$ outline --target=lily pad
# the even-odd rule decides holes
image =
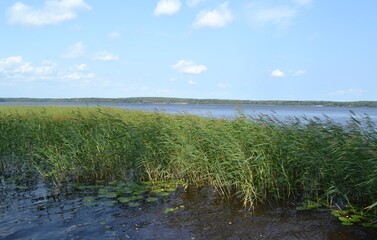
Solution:
[[[166,188],[165,191],[170,192],[175,192],[176,190],[176,188],[174,187],[168,187],[170,188]]]
[[[127,203],[131,201],[130,198],[126,197],[121,197],[117,198],[118,201],[122,203]]]
[[[339,216],[341,217],[338,217],[339,220],[343,222],[346,222],[351,220],[347,217]]]
[[[140,203],[136,202],[132,202],[128,203],[128,206],[131,207],[136,207],[140,206]]]
[[[117,193],[115,192],[105,192],[107,193],[103,193],[99,195],[99,197],[104,198],[116,198],[117,197]]]
[[[145,200],[149,203],[158,201],[158,198],[153,197],[149,197]]]
[[[349,222],[343,222],[340,224],[344,225],[349,226],[353,225],[353,223],[348,221]]]
[[[175,208],[167,208],[164,210],[164,214],[174,213],[177,209]]]
[[[331,213],[332,215],[336,217],[340,217],[346,214],[346,212],[342,210],[333,210]]]
[[[130,201],[135,201],[143,199],[144,197],[140,195],[135,195],[130,197],[129,196]]]
[[[96,203],[95,204],[96,198],[92,196],[87,196],[83,198],[83,204],[86,206],[94,206]]]
[[[133,194],[138,195],[145,193],[147,190],[145,189],[139,189],[135,191],[134,190]]]
[[[118,201],[107,201],[105,202],[101,205],[111,207],[115,205],[117,202]]]

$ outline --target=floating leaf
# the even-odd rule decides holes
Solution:
[[[344,215],[344,211],[340,210],[333,210],[331,213],[332,215],[336,217],[340,217],[340,216]]]
[[[131,201],[130,198],[126,197],[121,197],[117,198],[118,201],[122,203],[127,203]]]
[[[105,192],[107,193],[103,193],[99,195],[99,197],[104,198],[116,198],[117,197],[117,193],[115,192]]]
[[[176,188],[166,188],[165,190],[168,192],[175,192],[176,190]]]
[[[87,196],[83,198],[83,204],[86,206],[94,206],[95,204],[95,202],[96,198],[92,196]]]
[[[154,188],[150,191],[153,193],[159,193],[164,192],[164,189],[162,188]]]
[[[117,202],[115,201],[107,201],[102,204],[102,205],[110,207],[114,206]]]
[[[343,222],[350,222],[350,218],[346,217],[341,217],[343,216],[337,218],[339,219],[339,220]]]
[[[177,209],[175,208],[167,208],[164,210],[164,214],[174,213]]]
[[[145,200],[149,203],[158,201],[158,198],[153,197],[149,197]]]
[[[131,197],[129,197],[130,201],[135,201],[143,199],[144,197],[140,195],[135,195]]]
[[[130,207],[136,207],[140,206],[140,203],[136,202],[131,202],[127,205]]]
[[[134,190],[133,194],[138,195],[142,194],[146,192],[146,189],[140,189],[135,191]]]
[[[306,205],[305,206],[309,209],[317,208],[321,206],[321,204],[315,202],[311,202]]]
[[[343,222],[340,224],[348,226],[353,225],[353,223],[351,222]]]

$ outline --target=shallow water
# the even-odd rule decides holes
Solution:
[[[219,196],[210,188],[189,188],[184,191],[181,187],[167,195],[154,195],[150,192],[142,193],[143,199],[135,201],[140,206],[130,207],[129,203],[121,203],[113,197],[99,196],[100,189],[105,186],[71,186],[57,187],[48,183],[39,182],[26,186],[18,185],[13,182],[3,180],[0,189],[0,239],[186,239],[190,240],[197,239],[327,239],[331,240],[366,239],[377,239],[377,229],[368,229],[357,226],[343,226],[327,209],[320,209],[304,211],[297,211],[294,207],[284,206],[270,206],[258,205],[253,213],[242,208],[236,199],[225,199]]]

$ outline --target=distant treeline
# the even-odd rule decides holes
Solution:
[[[0,102],[60,102],[92,104],[109,103],[122,104],[207,104],[230,105],[237,105],[282,106],[311,106],[346,107],[377,107],[377,101],[360,101],[346,102],[324,101],[292,101],[270,100],[239,100],[217,99],[203,99],[181,98],[146,97],[132,97],[130,98],[0,98]]]

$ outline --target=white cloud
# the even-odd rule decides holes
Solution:
[[[116,31],[112,32],[111,32],[107,34],[108,38],[112,39],[113,40],[117,40],[121,37],[121,33]]]
[[[78,71],[85,71],[89,69],[89,67],[85,64],[80,64],[75,66],[74,65],[73,70]]]
[[[302,76],[306,74],[306,70],[299,69],[301,70],[298,70],[294,72],[293,71],[293,76]]]
[[[188,74],[200,74],[206,71],[207,71],[207,67],[204,65],[199,65],[194,63],[190,61],[185,60],[181,60],[172,66],[172,67],[180,72]]]
[[[180,10],[181,4],[180,0],[160,0],[157,4],[157,5],[154,11],[154,15],[158,16],[161,15],[172,15],[176,13]]]
[[[279,69],[277,69],[271,72],[271,74],[272,77],[278,77],[278,78],[286,76],[285,75],[285,73]]]
[[[229,8],[228,6],[228,2],[221,3],[216,9],[212,10],[206,10],[199,12],[193,24],[193,27],[198,28],[210,27],[211,28],[220,28],[225,26],[231,22],[233,21],[233,16],[232,12]]]
[[[56,64],[48,61],[44,61],[38,65],[34,65],[29,62],[25,62],[21,56],[12,56],[0,60],[0,75],[5,79],[24,79],[25,81],[40,80],[52,78],[56,72]]]
[[[95,78],[97,76],[93,73],[86,73],[78,72],[74,72],[63,76],[64,79],[72,80],[76,80],[91,79]]]
[[[39,8],[35,8],[31,6],[25,4],[21,2],[16,3],[8,9],[7,16],[9,23],[17,25],[32,26],[40,26],[57,24],[66,21],[74,19],[77,17],[77,11],[82,10],[89,10],[92,8],[83,0],[46,0],[43,6]]]
[[[85,54],[85,45],[81,42],[77,42],[77,43],[71,46],[69,46],[65,52],[65,53],[62,54],[62,57],[66,59],[75,59],[80,57]]]
[[[0,59],[0,74],[3,73],[3,74],[9,71],[9,69],[16,67],[14,66],[19,67],[19,63],[20,65],[22,61],[22,57],[20,56],[11,56],[6,58]]]
[[[113,54],[106,51],[100,51],[102,52],[98,52],[94,54],[93,53],[93,58],[94,60],[107,61],[115,61],[119,60],[119,56]]]
[[[22,56],[15,56],[11,57],[0,59],[0,79],[4,79],[9,86],[16,85],[24,84],[28,82],[47,81],[53,81],[56,83],[62,83],[79,84],[83,86],[91,86],[96,83],[96,74],[88,71],[89,67],[85,64],[80,64],[75,66],[69,67],[60,67],[55,63],[48,61],[43,61],[39,64],[34,64],[23,60]]]
[[[197,84],[198,83],[192,80],[190,80],[189,79],[188,84],[193,85]]]
[[[10,56],[12,57],[8,57],[4,59],[0,59],[0,71],[3,68],[11,66],[15,64],[17,64],[21,63],[23,59],[22,58],[21,56]]]
[[[186,1],[188,6],[193,7],[194,7],[200,3],[206,0],[188,0]]]

